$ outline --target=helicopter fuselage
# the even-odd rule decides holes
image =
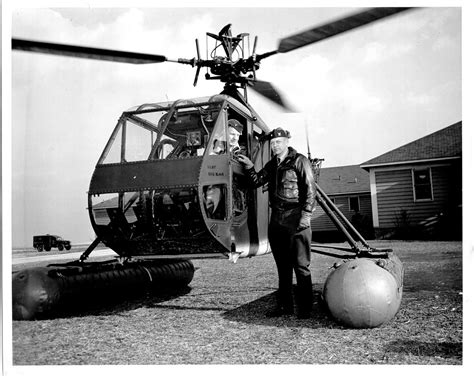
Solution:
[[[232,118],[238,120],[244,127],[239,143],[243,152],[260,168],[270,159],[269,141],[264,136],[270,130],[251,109],[230,96],[221,94],[211,97],[143,105],[124,112],[121,116],[95,168],[90,184],[88,195],[88,206],[91,223],[98,237],[106,245],[123,257],[139,256],[168,257],[182,256],[203,257],[229,255],[236,257],[249,257],[270,252],[267,235],[269,213],[268,204],[268,194],[262,189],[249,189],[246,183],[246,178],[242,165],[236,161],[235,156],[227,147],[227,121]]]

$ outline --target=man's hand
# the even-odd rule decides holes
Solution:
[[[250,169],[255,166],[254,165],[252,161],[247,157],[245,155],[239,154],[240,155],[236,155],[236,157],[237,161],[243,164],[245,168],[246,169]]]
[[[303,210],[302,215],[299,224],[297,228],[297,232],[303,231],[311,226],[311,218],[312,214],[308,212],[304,211]]]

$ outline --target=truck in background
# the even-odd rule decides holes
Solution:
[[[33,246],[38,252],[42,252],[44,250],[48,252],[53,248],[58,248],[59,251],[65,250],[71,250],[71,244],[69,240],[65,240],[61,237],[56,235],[45,234],[47,235],[41,235],[33,236]]]

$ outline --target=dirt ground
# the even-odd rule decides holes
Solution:
[[[407,364],[463,365],[463,323],[462,242],[408,242],[382,241],[370,243],[375,247],[392,248],[404,264],[405,272],[403,297],[401,307],[394,319],[377,328],[369,329],[346,328],[334,320],[319,298],[325,281],[336,259],[313,253],[312,265],[314,304],[310,320],[299,320],[293,316],[274,319],[267,318],[264,313],[274,305],[277,279],[272,255],[240,260],[235,265],[226,260],[197,260],[193,262],[197,269],[193,280],[188,288],[170,293],[138,297],[103,307],[97,307],[51,319],[32,321],[12,321],[12,353],[14,365],[89,365],[124,364],[143,365],[206,364]]]

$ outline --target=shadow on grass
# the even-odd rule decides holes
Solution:
[[[321,296],[322,284],[313,284],[313,308],[309,319],[298,319],[296,315],[297,311],[295,306],[295,314],[272,318],[265,315],[276,306],[276,292],[264,296],[249,303],[243,305],[235,309],[229,310],[222,315],[227,320],[240,322],[245,324],[260,325],[270,325],[292,327],[327,328],[344,328],[335,322]]]
[[[399,340],[391,342],[384,349],[391,352],[397,352],[403,354],[418,356],[429,357],[456,358],[462,359],[462,343],[456,342],[426,342],[411,340]]]
[[[189,286],[155,290],[146,290],[135,294],[111,295],[106,297],[94,298],[78,301],[71,301],[63,302],[57,310],[50,311],[44,316],[39,315],[35,320],[45,320],[61,318],[66,318],[84,316],[99,316],[120,315],[128,311],[137,310],[135,309],[153,307],[162,302],[168,301],[187,294],[192,290]]]

